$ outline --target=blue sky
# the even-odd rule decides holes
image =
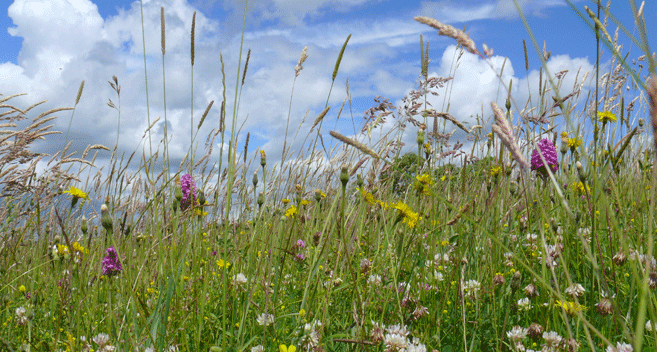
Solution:
[[[503,81],[514,80],[512,95],[520,105],[536,94],[540,62],[512,0],[412,1],[358,0],[251,0],[248,8],[242,65],[248,48],[253,49],[237,118],[242,143],[247,132],[251,132],[250,159],[258,147],[267,151],[271,163],[279,161],[289,113],[291,137],[300,128],[291,150],[298,152],[314,118],[324,109],[338,52],[348,35],[352,34],[329,100],[332,109],[326,117],[323,131],[328,144],[328,130],[335,128],[350,136],[362,126],[364,112],[375,104],[373,97],[381,95],[399,107],[402,97],[415,87],[420,73],[419,34],[430,47],[429,76],[449,76],[456,48],[453,39],[438,36],[436,30],[412,20],[415,15],[428,16],[467,31],[481,51],[484,43],[495,51],[489,60],[464,53],[449,92],[449,113],[470,126],[477,124],[475,117],[483,114],[485,134],[490,131],[490,101],[503,105],[506,95],[490,65],[499,70],[504,63]],[[107,106],[109,98],[118,105],[118,98],[107,82],[115,75],[121,86],[121,125],[118,148],[129,153],[147,144],[143,137],[147,122],[140,6],[140,1],[116,0],[15,0],[0,13],[0,94],[30,93],[10,101],[21,108],[42,100],[49,100],[37,111],[73,105],[81,80],[85,80],[84,92],[75,112],[70,133],[75,151],[98,143],[113,147],[116,141],[118,113]],[[207,134],[218,125],[222,91],[219,55],[223,55],[226,66],[228,120],[232,112],[244,2],[231,0],[143,0],[151,120],[164,116],[162,86],[162,58],[160,48],[160,6],[165,7],[167,39],[166,66],[167,115],[173,135],[169,149],[174,160],[180,160],[189,148],[191,91],[190,34],[192,14],[196,11],[196,56],[194,70],[194,115],[197,122],[210,100],[216,101],[197,139],[201,148]],[[595,61],[595,36],[581,18],[562,0],[518,0],[541,49],[544,42],[551,55],[548,65],[553,73],[568,70],[561,95],[571,93],[579,70],[591,72]],[[632,34],[637,35],[628,1],[614,1],[610,10]],[[649,33],[655,33],[657,13],[656,1],[648,1],[644,9]],[[308,45],[308,58],[296,82],[291,110],[290,99],[296,64],[303,48]],[[54,136],[37,147],[51,153],[62,148],[64,136]],[[621,32],[620,41],[632,60],[643,54]],[[66,132],[71,116],[68,112],[57,114],[56,129]],[[345,83],[348,78],[352,105],[347,104],[337,124],[337,113],[346,95]],[[445,89],[432,101],[436,110],[446,111]],[[522,39],[529,45],[529,71],[525,71]],[[576,8],[595,7],[593,1],[573,0]],[[592,72],[580,95],[584,100],[591,87]],[[403,139],[413,149],[414,130]],[[605,48],[602,59],[606,65],[612,57]],[[616,27],[610,20],[609,32],[613,35]],[[452,143],[465,138],[455,133]],[[214,150],[228,150],[217,142]],[[657,46],[655,34],[648,38]],[[393,127],[390,121],[383,129]]]

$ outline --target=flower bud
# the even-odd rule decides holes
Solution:
[[[254,188],[257,187],[258,182],[258,178],[257,171],[256,172],[255,171],[252,179],[252,182],[254,186]]]
[[[85,216],[83,215],[81,219],[81,231],[82,231],[84,235],[86,235],[88,231],[88,222]]]
[[[347,184],[349,180],[349,176],[348,167],[345,165],[343,165],[341,171],[340,176],[340,180],[342,184],[343,188],[346,188],[346,184]]]
[[[419,146],[422,146],[424,143],[424,132],[423,130],[419,130],[417,136],[417,142]]]
[[[113,223],[112,225],[112,220],[110,215],[109,210],[106,204],[102,204],[101,207],[101,222],[106,231],[110,232],[112,229]]]
[[[264,169],[267,163],[267,160],[266,155],[264,150],[262,150],[260,151],[261,157],[260,163],[263,168]]]
[[[260,192],[258,196],[257,203],[260,208],[264,203],[264,193],[262,192]]]

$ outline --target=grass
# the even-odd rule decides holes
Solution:
[[[428,49],[421,40],[420,82],[399,110],[379,97],[359,135],[348,137],[329,131],[339,144],[326,148],[322,127],[329,105],[311,124],[306,151],[281,151],[285,164],[267,164],[267,150],[237,152],[238,89],[245,84],[246,68],[238,79],[230,134],[225,129],[226,93],[221,104],[221,123],[207,138],[229,140],[228,160],[213,165],[208,147],[196,158],[193,103],[189,155],[175,171],[168,163],[167,139],[154,146],[148,129],[148,153],[119,156],[113,148],[109,173],[92,174],[89,169],[106,146],[90,145],[78,159],[66,149],[50,158],[49,167],[37,176],[36,163],[46,157],[30,152],[29,144],[52,133],[52,114],[71,108],[54,109],[33,118],[30,126],[16,131],[18,125],[38,103],[24,110],[10,105],[11,96],[4,97],[0,146],[0,178],[3,194],[0,216],[0,344],[2,350],[69,351],[153,350],[210,351],[361,351],[494,351],[655,350],[657,346],[656,314],[657,263],[653,256],[656,176],[647,123],[657,124],[657,82],[642,80],[608,36],[600,36],[598,45],[606,45],[615,57],[607,72],[597,72],[595,97],[588,96],[583,109],[576,109],[573,100],[581,97],[578,89],[564,97],[558,90],[563,76],[546,71],[550,52],[536,50],[544,65],[532,116],[521,110],[510,94],[504,107],[495,106],[494,133],[486,133],[487,116],[477,116],[480,126],[459,126],[473,143],[471,150],[451,143],[445,122],[455,120],[449,113],[427,109],[426,96],[450,85],[449,78],[428,77]],[[419,18],[483,58],[467,34],[428,18]],[[631,81],[647,91],[627,104],[621,90]],[[405,133],[417,134],[417,152],[404,154],[400,141]],[[641,41],[652,75],[655,71],[644,29]],[[339,53],[331,78],[334,83],[350,36]],[[297,78],[308,55],[305,48],[294,73]],[[393,130],[382,131],[383,120],[395,121]],[[165,59],[164,12],[162,8],[162,54]],[[602,9],[596,15],[589,11],[594,32]],[[252,162],[260,163],[252,177],[246,177]],[[212,106],[211,102],[195,127],[199,129]],[[118,78],[110,82],[120,99]],[[82,81],[74,105],[80,101],[84,85]],[[383,137],[370,138],[379,129]],[[191,66],[194,55],[192,27]],[[637,116],[652,116],[648,123]]]

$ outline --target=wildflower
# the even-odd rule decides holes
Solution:
[[[378,286],[382,284],[382,280],[380,276],[381,275],[372,274],[374,275],[369,275],[368,279],[367,281],[369,285],[374,285]]]
[[[197,200],[197,190],[195,182],[190,174],[184,174],[180,179],[180,186],[182,193],[181,205],[181,209],[185,210],[186,209],[193,204],[196,204]]]
[[[613,309],[612,303],[610,299],[604,298],[599,302],[595,304],[596,308],[596,311],[603,317],[608,315],[612,313]]]
[[[532,323],[527,330],[527,332],[529,336],[532,340],[537,341],[542,335],[544,330],[542,326],[536,323]]]
[[[536,297],[540,294],[539,293],[537,289],[533,284],[528,284],[524,289],[524,291],[527,297],[531,299]]]
[[[115,248],[112,246],[108,248],[107,247],[106,252],[107,256],[102,260],[103,274],[107,276],[112,276],[117,274],[122,271],[122,266],[118,257],[118,254]]]
[[[266,165],[267,161],[266,154],[264,150],[261,150],[260,152],[261,156],[261,160],[260,163],[263,168],[263,170]]]
[[[560,307],[564,309],[568,315],[574,315],[579,312],[584,311],[588,308],[576,302],[568,301],[561,302],[560,300],[556,300],[555,306]]]
[[[414,311],[412,313],[415,318],[415,319],[419,319],[428,314],[428,308],[418,304]]]
[[[654,324],[652,324],[650,320],[648,320],[645,325],[645,330],[649,332],[650,332],[654,331],[655,327]]]
[[[288,346],[281,344],[279,347],[279,352],[296,352],[296,347],[293,345]]]
[[[408,346],[408,341],[406,337],[401,335],[388,333],[384,336],[385,352],[394,352],[401,351],[405,350]]]
[[[582,145],[583,142],[582,139],[583,138],[577,137],[573,138],[568,138],[567,140],[567,144],[571,151],[572,152],[574,152],[575,149]]]
[[[543,139],[537,143],[538,148],[532,152],[531,163],[531,169],[536,171],[543,177],[547,177],[548,173],[539,153],[539,149],[544,158],[545,158],[546,164],[552,171],[552,172],[556,172],[558,168],[557,153],[556,148],[549,139]]]
[[[491,168],[489,172],[490,176],[494,178],[498,176],[501,172],[502,170],[501,166],[497,165],[492,167]]]
[[[416,180],[417,182],[415,186],[415,188],[425,195],[428,195],[430,191],[430,187],[435,183],[433,179],[428,173],[425,173],[420,176],[416,176]]]
[[[384,340],[385,325],[380,325],[372,320],[372,322],[373,327],[370,333],[370,337],[374,343],[378,343]]]
[[[297,207],[295,205],[291,205],[286,211],[284,215],[285,215],[286,218],[292,217],[296,215],[297,211]]]
[[[264,313],[263,313],[258,317],[257,317],[256,321],[259,325],[263,326],[267,326],[273,323],[274,321],[274,316],[270,314]]]
[[[365,258],[361,260],[360,265],[361,271],[364,273],[368,273],[372,265],[372,261],[367,258]]]
[[[519,351],[524,351],[525,349],[521,341],[527,336],[527,330],[526,328],[522,328],[519,326],[514,326],[511,330],[506,333],[507,337],[513,342],[514,346],[514,350]]]
[[[15,310],[16,314],[16,318],[18,325],[23,325],[27,324],[28,320],[27,312],[26,308],[25,308],[21,306]]]
[[[245,284],[246,284],[248,280],[247,280],[246,276],[242,273],[239,273],[233,276],[233,284],[238,287],[240,287]]]
[[[400,200],[396,205],[392,205],[392,207],[398,210],[398,218],[401,218],[410,228],[414,228],[416,226],[419,219],[419,214],[413,211],[409,206],[405,204]]]
[[[229,262],[222,260],[224,259],[220,259],[215,262],[215,263],[219,268],[220,270],[225,268],[228,269],[231,264]]]
[[[282,203],[286,205],[291,202],[290,199],[285,198],[281,200]]]
[[[71,204],[71,208],[74,208],[77,203],[79,199],[89,199],[88,195],[83,191],[82,190],[75,187],[70,187],[69,190],[63,192],[63,193],[67,193],[71,195],[72,197]]]
[[[315,197],[316,201],[320,201],[321,199],[326,198],[326,194],[320,190],[319,189],[315,189]]]
[[[612,112],[608,111],[600,112],[599,110],[598,113],[597,113],[599,121],[603,122],[603,124],[605,124],[609,122],[615,122],[617,121],[617,117]]]
[[[297,240],[296,244],[299,249],[302,249],[306,247],[306,243],[301,239]]]
[[[559,334],[553,331],[549,331],[551,332],[544,332],[542,336],[545,341],[543,345],[543,351],[547,350],[551,351],[556,349],[557,348],[559,343],[561,342],[562,338]]]
[[[531,308],[531,303],[530,299],[527,298],[523,298],[517,301],[518,308],[525,311],[529,311]]]
[[[504,276],[500,274],[496,274],[493,279],[493,285],[496,286],[503,285],[505,282]]]
[[[582,195],[587,193],[590,192],[590,188],[587,183],[586,185],[584,184],[580,181],[576,182],[575,181],[572,185],[573,191],[577,193],[578,195]]]
[[[304,199],[300,201],[300,203],[302,206],[309,205],[311,202],[308,200]]]
[[[258,345],[253,347],[249,350],[252,352],[264,352],[265,350],[263,345]]]
[[[565,293],[571,296],[578,297],[580,296],[586,291],[582,285],[578,283],[574,283],[565,289]]]
[[[109,335],[107,334],[101,333],[97,335],[92,339],[97,345],[98,343],[99,347],[98,352],[106,352],[104,351],[110,352],[115,350],[115,347],[108,344],[109,342]]]
[[[463,290],[465,291],[467,297],[468,297],[474,294],[475,295],[479,290],[481,286],[479,282],[476,280],[469,280],[465,282],[463,286]]]
[[[632,352],[633,348],[631,344],[625,343],[617,342],[616,347],[611,346],[611,345],[607,347],[606,352]]]

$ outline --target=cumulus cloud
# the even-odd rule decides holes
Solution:
[[[160,28],[160,8],[164,5],[166,22],[166,118],[170,140],[169,149],[174,166],[182,159],[190,147],[190,128],[195,127],[206,106],[214,99],[214,105],[196,139],[201,149],[210,130],[218,127],[223,90],[220,55],[224,58],[226,78],[226,125],[229,132],[232,126],[235,84],[239,76],[240,103],[235,126],[239,133],[240,151],[247,132],[251,132],[250,159],[257,148],[268,151],[270,166],[280,160],[286,129],[288,134],[287,146],[297,153],[309,153],[303,143],[313,121],[327,103],[332,106],[321,131],[327,133],[329,129],[360,130],[363,112],[373,105],[372,97],[382,95],[401,105],[401,97],[413,89],[419,74],[418,36],[430,30],[409,18],[379,18],[369,22],[354,20],[327,21],[305,26],[303,19],[329,9],[327,0],[307,2],[287,1],[254,3],[262,17],[281,17],[283,13],[292,13],[284,21],[303,24],[294,29],[266,26],[247,28],[243,54],[239,62],[240,34],[229,31],[230,19],[211,19],[184,0],[144,0],[144,19],[150,116],[150,123],[160,118],[154,129],[153,148],[161,150],[165,117]],[[138,1],[104,20],[90,0],[16,0],[7,11],[14,24],[9,30],[11,35],[24,39],[17,63],[0,63],[0,91],[5,94],[28,92],[18,105],[24,107],[41,100],[48,100],[43,109],[73,105],[81,80],[85,81],[84,92],[74,114],[59,112],[56,129],[66,132],[72,117],[69,139],[74,141],[72,149],[79,152],[91,143],[113,147],[119,134],[118,152],[149,151],[144,133],[148,126],[140,9]],[[487,61],[468,53],[461,55],[455,73],[453,62],[461,54],[451,45],[445,49],[432,46],[431,76],[455,76],[448,89],[428,99],[436,110],[444,111],[449,100],[451,114],[471,126],[490,117],[490,101],[504,102],[506,93],[495,73],[501,72],[503,83],[514,79],[513,92],[523,99],[521,86],[537,86],[535,72],[519,80],[510,61],[496,55]],[[190,35],[192,16],[196,9],[196,40],[194,74],[194,113],[192,126],[191,103]],[[549,61],[555,71],[589,65],[586,60],[556,56]],[[353,33],[331,92],[331,76],[338,52],[349,33]],[[39,147],[42,152],[53,153],[64,147],[64,135],[51,138]],[[295,83],[294,68],[306,44],[309,57]],[[330,9],[338,12],[351,7],[377,5],[363,0],[355,0]],[[245,85],[240,84],[247,48],[252,49]],[[346,96],[346,77],[349,81],[349,101],[337,123],[337,113]],[[121,87],[120,99],[108,83],[115,74]],[[226,153],[228,148],[217,139],[214,146],[215,161],[220,150]],[[414,135],[406,133],[403,140],[412,146]],[[120,112],[107,106],[110,98]],[[457,10],[461,5],[442,2]],[[566,80],[564,87],[574,84]],[[328,147],[331,137],[325,137]]]

